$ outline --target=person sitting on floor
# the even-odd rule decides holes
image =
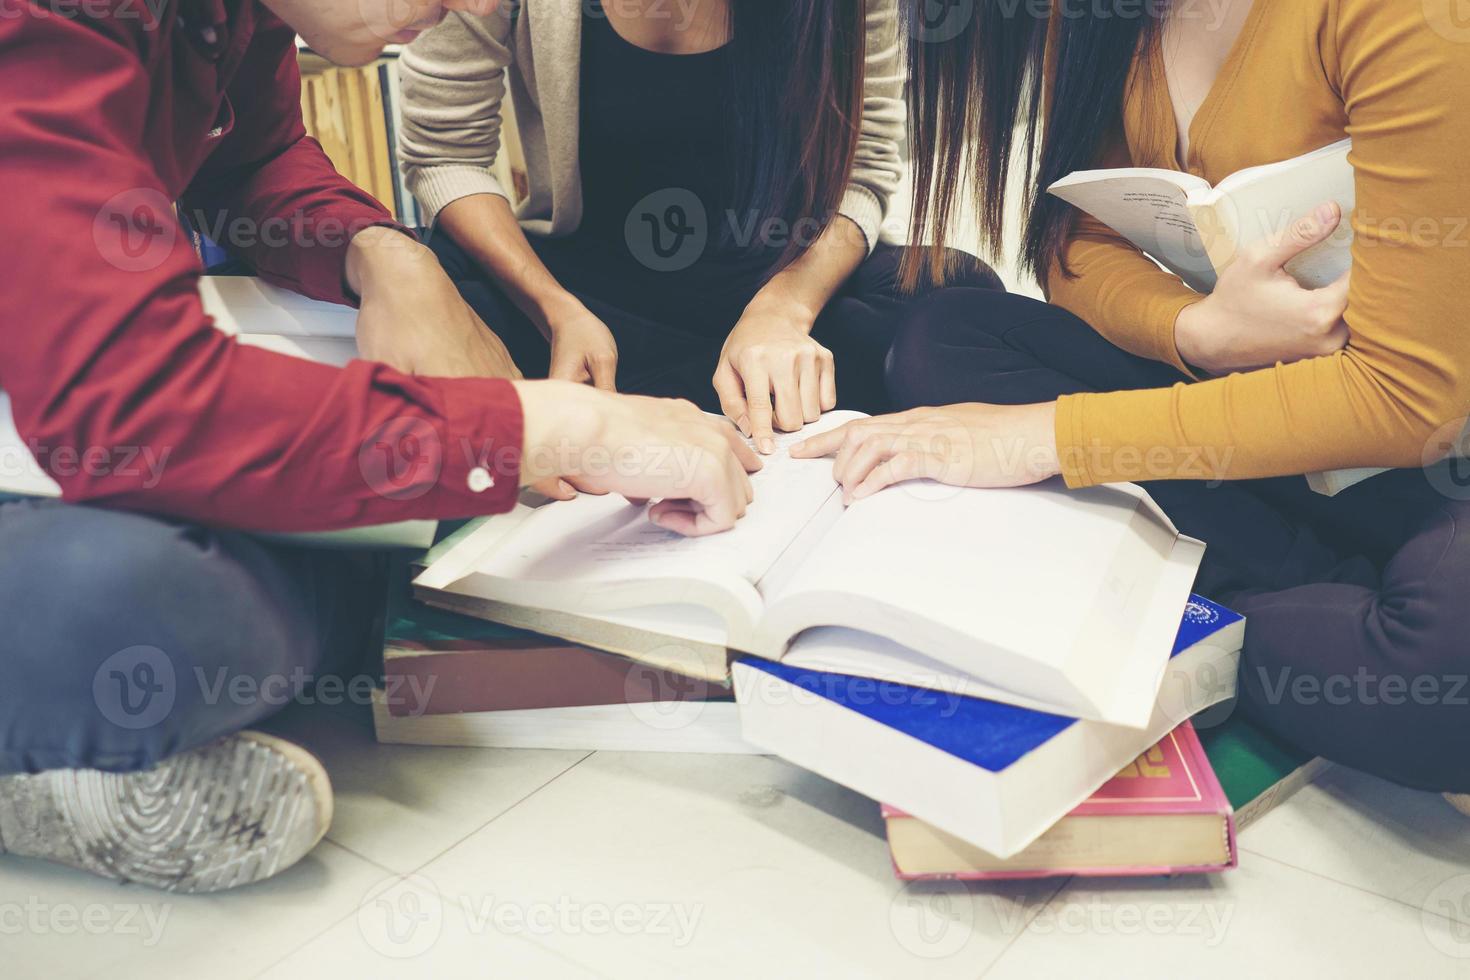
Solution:
[[[272,542],[240,532],[319,530],[421,518],[462,517],[508,511],[525,483],[564,480],[587,489],[660,499],[651,516],[664,527],[690,534],[728,529],[748,505],[756,456],[727,423],[710,421],[691,405],[612,394],[561,381],[521,381],[496,337],[466,305],[429,250],[395,226],[381,205],[340,177],[302,126],[296,34],[335,62],[360,66],[456,10],[487,17],[499,0],[103,0],[67,15],[30,3],[0,19],[0,182],[14,191],[0,215],[0,379],[20,433],[62,487],[65,500],[0,503],[0,811],[0,851],[64,862],[95,873],[182,891],[211,891],[259,880],[290,866],[321,839],[332,811],[328,779],[314,758],[282,740],[241,731],[274,710],[269,698],[233,698],[242,677],[255,692],[300,673],[313,678],[365,653],[381,589],[364,578],[356,558]],[[236,249],[265,279],[323,300],[360,304],[357,339],[366,359],[341,370],[238,344],[210,324],[198,292],[199,261],[172,215],[175,200],[257,230]],[[162,467],[99,465],[142,453]]]
[[[905,133],[898,0],[790,0],[774,6],[749,0],[701,0],[674,16],[661,0],[540,0],[502,7],[489,16],[459,13],[409,46],[402,57],[404,116],[400,146],[408,183],[435,229],[426,238],[471,303],[496,330],[526,375],[562,378],[640,393],[683,397],[728,416],[767,453],[776,431],[794,431],[836,406],[872,413],[889,409],[882,368],[903,310],[928,291],[896,288],[904,249],[878,241],[901,172]],[[508,92],[528,169],[529,193],[513,211],[491,168],[499,154]],[[1000,280],[980,261],[954,253],[952,285],[1001,289]]]
[[[795,452],[837,452],[836,476],[857,498],[915,476],[982,486],[1021,485],[1059,476],[1071,487],[1141,480],[1182,531],[1208,542],[1197,590],[1247,615],[1239,703],[1252,719],[1305,750],[1416,788],[1470,794],[1470,660],[1460,646],[1470,629],[1470,503],[1459,463],[1437,462],[1462,441],[1470,405],[1470,343],[1463,301],[1470,274],[1463,236],[1470,199],[1470,45],[1418,0],[1224,0],[1218,25],[1170,11],[1124,18],[1080,11],[1010,17],[995,7],[952,39],[913,46],[913,95],[926,137],[917,149],[916,186],[946,188],[967,160],[989,161],[980,186],[997,239],[1015,132],[1033,134],[1023,151],[1041,150],[1025,251],[1056,307],[1008,294],[950,289],[917,306],[901,329],[889,365],[889,389],[904,412],[826,433]],[[1287,160],[1341,140],[1351,136],[1357,210],[1350,216],[1331,203],[1234,259],[1209,295],[1198,294],[1107,227],[1038,192],[1077,169],[1129,166],[1182,169],[1215,183],[1244,168]],[[1325,289],[1305,289],[1284,268],[1293,257],[1331,236],[1345,219],[1355,228],[1350,273]],[[1311,492],[1303,474],[1360,467],[1394,468],[1331,497]],[[940,193],[915,210],[920,226],[949,211],[954,196]]]

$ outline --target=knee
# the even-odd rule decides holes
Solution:
[[[0,698],[0,730],[7,733],[0,771],[82,767],[121,770],[146,768],[164,757],[232,731],[263,715],[259,675],[290,674],[291,639],[282,610],[240,572],[212,534],[144,517],[78,507],[54,506],[0,519],[0,602],[16,605],[4,616],[10,634],[3,642],[10,680]],[[256,677],[246,695],[236,677],[243,673]]]
[[[1385,566],[1380,587],[1354,589],[1352,601],[1341,599],[1341,585],[1304,586],[1282,594],[1246,600],[1241,606],[1248,619],[1241,688],[1244,704],[1265,723],[1318,754],[1405,785],[1436,791],[1470,792],[1470,662],[1463,645],[1470,632],[1470,606],[1462,598],[1470,580],[1470,523],[1460,523],[1461,516],[1470,516],[1470,505],[1456,503],[1442,508]],[[1340,616],[1313,615],[1338,602]]]
[[[966,252],[948,247],[945,251],[944,267],[947,273],[941,288],[969,288],[1005,292],[1006,288],[1005,283],[990,265],[978,257]]]
[[[989,290],[956,287],[936,290],[911,303],[898,325],[885,362],[884,375],[889,398],[898,411],[935,403],[935,375],[948,356],[958,347],[965,347],[968,361],[975,351],[985,347],[986,319],[980,312],[997,298],[997,294]]]

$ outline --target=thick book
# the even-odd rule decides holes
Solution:
[[[1198,733],[1207,757],[1234,811],[1237,831],[1243,831],[1303,787],[1314,781],[1331,764],[1326,760],[1286,744],[1236,713],[1221,724],[1200,729]]]
[[[686,701],[732,700],[729,687],[674,673],[572,643],[441,610],[413,601],[403,580],[390,587],[383,652],[384,708],[394,718],[438,715]]]
[[[1213,185],[1196,175],[1164,169],[1124,168],[1075,172],[1052,185],[1048,191],[1109,226],[1199,293],[1212,292],[1220,275],[1244,249],[1280,233],[1327,201],[1337,201],[1344,217],[1338,230],[1330,238],[1295,257],[1285,268],[1305,287],[1316,289],[1331,284],[1350,270],[1356,181],[1349,156],[1353,144],[1349,138],[1292,159],[1242,170]],[[1306,474],[1312,490],[1329,497],[1385,470],[1374,467],[1359,467]]]
[[[250,277],[200,276],[199,290],[205,311],[213,318],[215,327],[241,343],[341,367],[357,356],[355,309],[312,299]],[[9,398],[0,390],[0,494],[37,497],[60,497],[60,487],[36,461],[28,446],[15,427]],[[355,548],[428,548],[434,541],[436,521],[419,520],[334,531],[277,534],[261,533],[257,536],[321,546]],[[163,465],[141,453],[137,466]]]
[[[1133,761],[1018,854],[1000,859],[899,809],[884,804],[882,811],[895,872],[904,880],[948,879],[977,880],[1061,876],[1134,876],[1219,872],[1235,867],[1238,861],[1232,808],[1213,771],[1193,727],[1186,721]]]
[[[730,701],[660,701],[434,715],[398,716],[389,713],[383,689],[374,692],[373,711],[377,741],[388,744],[495,748],[654,752],[697,754],[760,754],[764,751],[743,739],[737,705]]]
[[[817,627],[842,627],[903,644],[851,644],[839,653],[846,671],[924,686],[943,682],[995,700],[1133,727],[1146,726],[1204,545],[1180,534],[1143,489],[1124,485],[1068,491],[1056,483],[1017,490],[958,489],[929,483],[904,483],[845,508],[828,459],[793,459],[786,451],[792,441],[861,416],[838,411],[795,436],[784,436],[754,478],[755,502],[733,531],[704,538],[684,539],[649,522],[645,508],[615,496],[584,496],[489,519],[417,577],[415,595],[430,604],[628,656],[657,667],[718,682],[726,679],[731,651],[780,660],[795,636]],[[671,454],[658,465],[685,465]]]
[[[374,711],[376,737],[384,743],[486,747],[745,754],[757,751],[740,737],[738,716],[729,689],[554,639],[429,607],[413,601],[408,578],[417,562],[401,556],[392,562],[386,601],[382,688],[375,694]],[[451,532],[421,560],[428,560],[471,528]]]
[[[806,769],[902,810],[958,839],[1004,860],[1022,851],[1127,764],[1192,716],[1233,696],[1245,621],[1237,614],[1196,596],[1177,620],[1174,650],[1149,723],[1142,730],[1069,718],[957,694],[952,690],[918,688],[746,657],[734,664],[734,681],[746,740]],[[842,643],[842,631],[820,631],[824,642]],[[814,640],[803,636],[794,649]]]

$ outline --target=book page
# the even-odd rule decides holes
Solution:
[[[1127,582],[1107,580],[1120,543],[1139,509],[1135,488],[1099,487],[1069,492],[1054,481],[1033,488],[984,490],[950,488],[924,482],[897,485],[851,505],[780,596],[771,597],[772,602],[798,601],[805,592],[837,592],[903,609],[913,618],[948,623],[961,633],[1010,649],[1039,648],[1039,656],[1065,656],[1066,639],[1077,627],[1078,604],[1102,588],[1127,592]]]
[[[833,625],[880,635],[988,685],[1070,715],[1132,725],[1147,719],[1201,552],[1187,543],[1143,490],[1128,484],[1068,491],[1058,481],[1014,490],[958,489],[922,481],[894,486],[850,506],[779,593],[770,595],[760,627],[762,648],[778,649],[806,629]]]
[[[1186,203],[1190,194],[1208,191],[1209,184],[1192,175],[1167,171],[1122,169],[1078,172],[1050,186],[1049,193],[1077,207],[1113,229],[1196,290],[1207,292],[1216,284],[1215,268]]]
[[[1217,221],[1226,229],[1227,249],[1213,251],[1216,266],[1223,270],[1242,249],[1282,233],[1323,203],[1336,201],[1342,209],[1343,220],[1331,238],[1294,258],[1285,268],[1306,288],[1317,289],[1333,283],[1351,268],[1352,218],[1355,205],[1355,177],[1348,158],[1352,145],[1350,139],[1289,161],[1243,170],[1222,181],[1213,195],[1191,197],[1191,206],[1210,205]]]
[[[254,333],[298,337],[332,337],[353,340],[355,336],[357,311],[352,307],[313,299],[247,276],[206,276],[199,277],[199,293],[206,312],[214,319],[216,328],[228,334]]]
[[[0,494],[42,497],[60,497],[61,488],[34,458],[31,448],[16,429],[9,396],[0,390]]]
[[[762,458],[765,467],[752,477],[756,497],[742,520],[728,533],[688,539],[649,522],[646,505],[634,505],[614,493],[603,497],[582,495],[573,500],[545,505],[521,522],[474,570],[478,574],[505,579],[563,582],[607,582],[669,577],[736,578],[752,585],[761,579],[811,519],[836,492],[830,459],[796,460],[789,456],[789,447],[796,442],[862,416],[858,413],[835,412],[793,434],[778,434],[776,453]]]

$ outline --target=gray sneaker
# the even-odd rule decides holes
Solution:
[[[213,892],[260,881],[286,869],[308,853],[323,838],[332,818],[332,793],[327,774],[317,759],[305,750],[280,738],[253,732],[243,732],[167,759],[149,771],[119,774],[90,770],[55,770],[37,774],[0,777],[0,852],[54,861],[109,878],[180,892]]]

